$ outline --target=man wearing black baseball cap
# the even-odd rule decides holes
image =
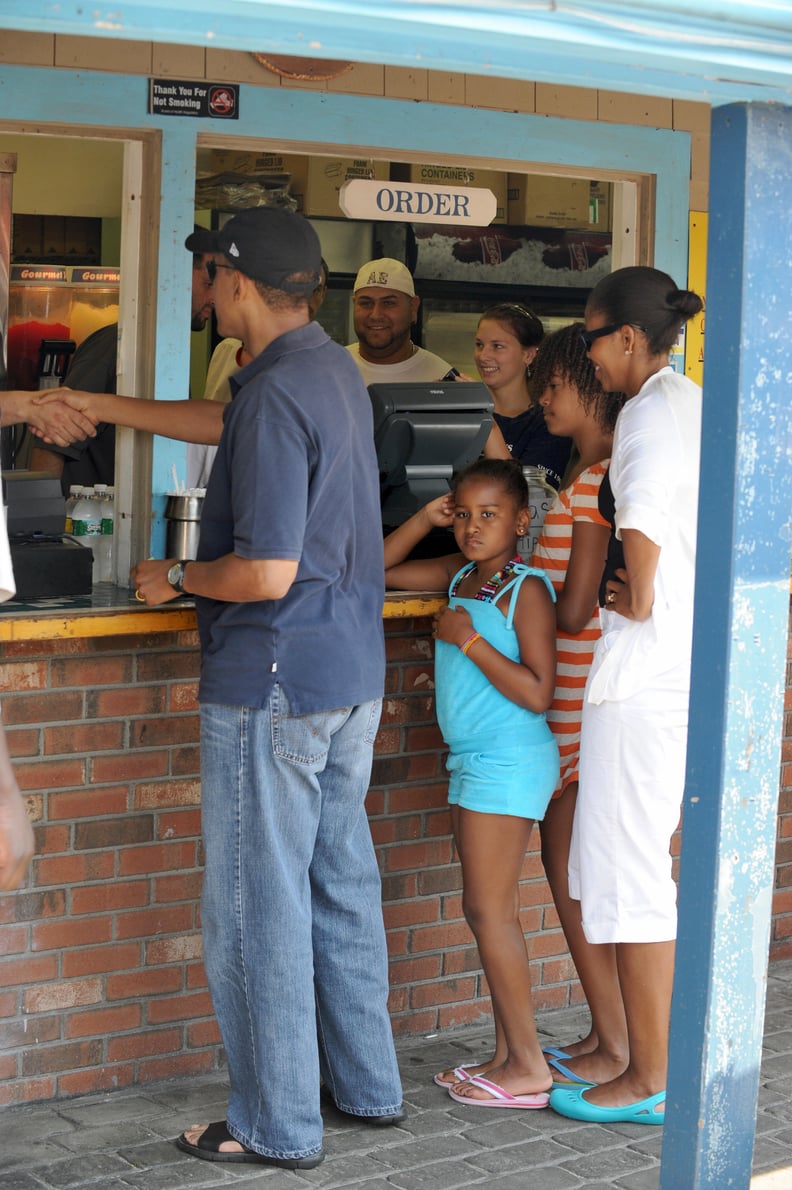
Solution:
[[[387,1009],[388,982],[379,875],[364,806],[384,679],[382,608],[384,594],[378,475],[369,398],[353,359],[309,318],[308,298],[320,280],[320,241],[307,219],[278,209],[254,207],[235,216],[207,242],[214,253],[214,299],[219,332],[242,340],[254,359],[230,379],[233,392],[204,502],[197,561],[140,562],[132,574],[142,599],[158,604],[185,592],[195,596],[202,649],[200,688],[203,833],[206,855],[202,910],[205,968],[228,1059],[231,1088],[226,1121],[189,1128],[177,1141],[180,1148],[205,1160],[311,1168],[323,1160],[319,1081],[337,1109],[373,1125],[393,1124],[404,1118],[401,1088]]]
[[[225,255],[233,268],[270,287],[294,294],[309,295],[321,281],[321,246],[312,225],[304,218],[295,219],[291,212],[280,208],[249,208],[236,215],[219,230],[198,229],[186,239],[185,245],[189,250]]]

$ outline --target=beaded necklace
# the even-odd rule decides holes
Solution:
[[[514,575],[517,567],[524,564],[519,556],[515,556],[485,582],[481,586],[473,598],[483,601],[491,601],[494,596]],[[467,577],[469,570],[459,578],[450,594],[455,596],[463,578]],[[474,568],[475,563],[469,565]]]

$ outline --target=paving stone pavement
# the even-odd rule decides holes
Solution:
[[[0,1187],[5,1190],[173,1190],[243,1187],[247,1190],[435,1190],[471,1186],[501,1190],[657,1190],[663,1129],[634,1125],[596,1126],[565,1120],[551,1111],[482,1110],[458,1105],[432,1083],[431,1074],[446,1066],[487,1056],[490,1028],[476,1027],[400,1042],[398,1047],[409,1117],[399,1126],[382,1129],[353,1124],[330,1109],[325,1116],[325,1162],[314,1170],[293,1172],[204,1163],[178,1151],[172,1139],[191,1122],[224,1119],[227,1085],[224,1073],[145,1085],[112,1093],[4,1109],[0,1145]],[[753,1190],[792,1190],[792,962],[772,964],[769,974],[764,1049],[754,1156]],[[574,1009],[541,1014],[538,1024],[543,1043],[560,1043],[581,1035],[588,1023],[584,1010]]]

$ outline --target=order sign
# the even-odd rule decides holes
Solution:
[[[339,192],[339,204],[346,217],[358,219],[440,224],[444,223],[479,227],[488,226],[497,214],[497,198],[490,189],[461,186],[388,182],[373,179],[351,179],[342,185]]]

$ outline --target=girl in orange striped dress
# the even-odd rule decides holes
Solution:
[[[546,717],[558,743],[561,765],[559,784],[540,826],[544,867],[564,931],[591,1013],[591,1031],[586,1038],[561,1048],[549,1047],[545,1050],[557,1086],[582,1081],[566,1065],[567,1060],[598,1049],[600,1055],[607,1054],[617,1075],[627,1063],[627,1038],[612,947],[588,945],[582,931],[579,902],[569,898],[567,866],[578,782],[578,761],[583,694],[596,643],[600,634],[597,598],[606,558],[610,524],[598,510],[599,489],[607,468],[615,423],[624,395],[603,393],[580,336],[584,326],[577,322],[550,335],[541,343],[531,374],[532,395],[542,407],[549,432],[573,438],[575,449],[559,492],[547,514],[531,563],[546,572],[557,595],[557,668],[555,696]]]

